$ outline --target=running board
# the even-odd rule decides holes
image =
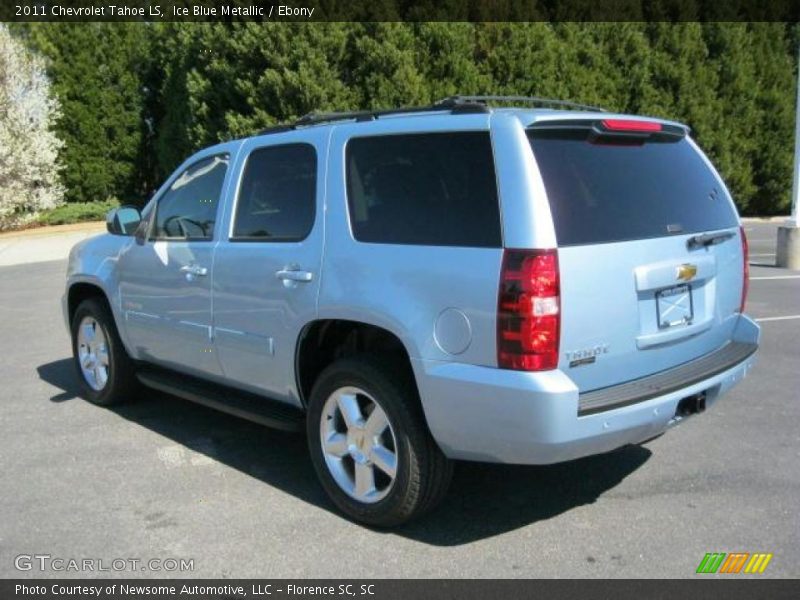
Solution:
[[[230,388],[181,374],[157,368],[145,367],[136,373],[139,381],[148,387],[272,428],[294,432],[303,430],[305,414],[302,410],[282,402]]]

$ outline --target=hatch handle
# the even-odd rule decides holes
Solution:
[[[700,247],[707,247],[721,243],[735,236],[735,232],[723,232],[721,233],[715,233],[701,234],[693,236],[687,240],[687,245],[689,249],[692,249]]]

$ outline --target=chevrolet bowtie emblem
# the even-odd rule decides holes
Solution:
[[[678,280],[689,281],[696,275],[697,271],[697,267],[692,264],[682,264],[676,268],[676,277]]]

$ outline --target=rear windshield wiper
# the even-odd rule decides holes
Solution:
[[[723,232],[719,233],[714,233],[702,234],[693,236],[687,240],[687,246],[691,249],[701,247],[706,247],[718,244],[735,236],[735,232]]]

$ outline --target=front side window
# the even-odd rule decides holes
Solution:
[[[306,238],[312,229],[315,217],[317,161],[315,148],[308,144],[299,143],[261,148],[253,151],[248,158],[242,177],[236,209],[232,241],[260,241],[279,242],[298,241]]]
[[[176,179],[158,202],[153,235],[154,239],[179,240],[212,240],[219,201],[226,171],[229,163],[229,154],[223,154],[204,159],[194,164],[187,169]]]
[[[501,229],[495,171],[490,138],[487,131],[391,135],[354,138],[348,142],[346,160],[348,201],[352,231],[356,240],[374,243],[472,247],[499,247],[501,243]]]

